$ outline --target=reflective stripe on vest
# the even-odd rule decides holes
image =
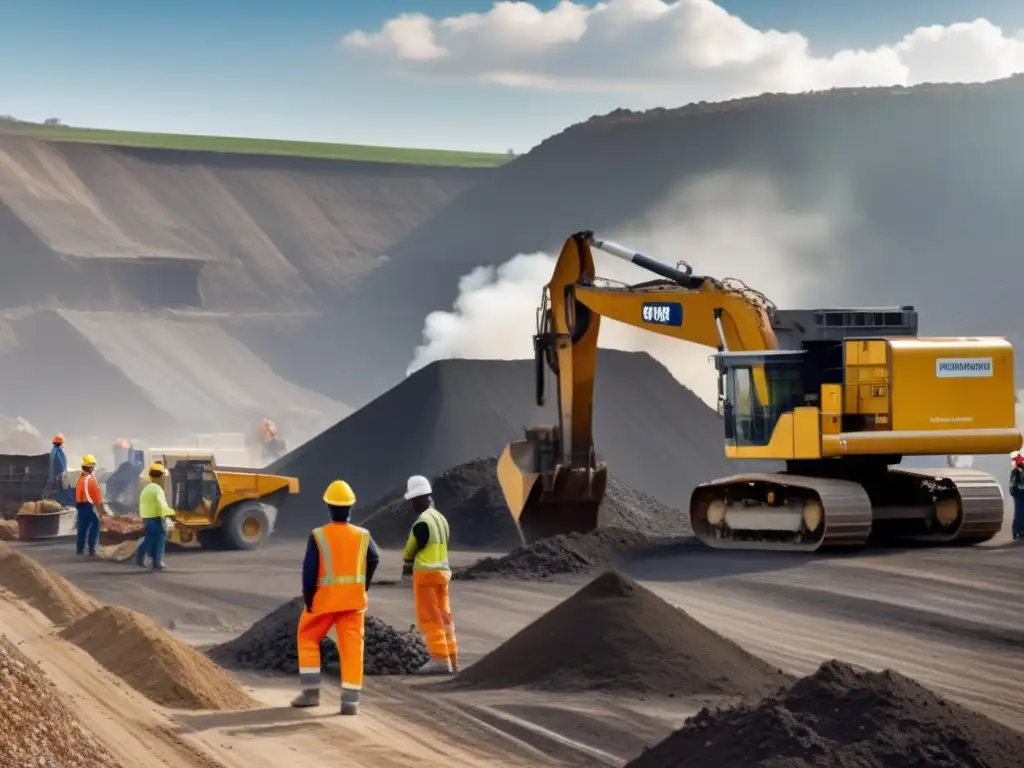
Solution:
[[[338,585],[365,584],[365,578],[367,553],[370,540],[370,533],[366,530],[361,530],[359,556],[356,574],[337,574],[334,569],[332,552],[322,528],[317,528],[312,532],[319,546],[324,568],[325,576],[318,580],[318,587],[324,587]]]
[[[447,554],[449,535],[449,526],[445,518],[436,510],[428,507],[419,517],[416,522],[422,522],[426,524],[429,532],[427,545],[416,554],[414,561],[414,570],[429,571],[445,571],[450,570]]]

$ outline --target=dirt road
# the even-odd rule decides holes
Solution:
[[[1018,729],[1024,718],[1024,548],[1007,545],[969,549],[866,552],[855,556],[817,557],[707,551],[690,543],[681,543],[622,566],[626,572],[712,628],[787,671],[805,675],[823,660],[835,657],[874,668],[890,667]],[[422,710],[440,706],[458,726],[451,733],[482,734],[524,759],[535,748],[564,765],[618,765],[667,733],[698,707],[700,702],[610,701],[584,697],[555,697],[513,692],[448,695],[425,706],[422,692],[405,680],[375,680],[366,692],[372,707],[394,714],[386,722],[406,722]],[[258,553],[184,553],[168,556],[172,572],[156,575],[125,565],[80,561],[66,544],[50,543],[30,546],[27,551],[101,600],[121,603],[154,616],[192,643],[215,642],[234,632],[296,594],[301,545],[281,541]],[[453,591],[463,659],[471,663],[580,587],[586,578],[531,585],[508,581],[459,582]],[[397,626],[413,621],[411,594],[402,585],[380,585],[371,591],[372,612]],[[396,579],[401,562],[397,553],[385,552],[382,579]],[[291,692],[290,681],[280,682],[279,701]],[[478,555],[458,555],[464,563]]]

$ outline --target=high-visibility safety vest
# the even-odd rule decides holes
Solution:
[[[319,568],[317,588],[312,605],[312,614],[365,610],[368,606],[365,586],[367,557],[371,534],[366,529],[346,523],[331,523],[313,530],[313,535],[319,550]]]
[[[76,486],[76,503],[89,503],[94,505],[103,501],[98,481],[93,474],[82,471]]]
[[[416,524],[422,522],[426,524],[429,532],[428,544],[418,551],[414,558],[413,571],[450,571],[448,560],[449,524],[441,513],[432,508],[428,508],[416,519]],[[410,531],[410,538],[415,539]]]

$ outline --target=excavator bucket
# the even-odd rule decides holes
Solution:
[[[497,475],[507,504],[527,544],[559,534],[584,533],[597,528],[600,508],[605,494],[608,470],[603,463],[595,467],[575,468],[556,465],[551,440],[552,428],[536,428],[527,431],[527,439],[509,444],[502,453],[497,464]]]

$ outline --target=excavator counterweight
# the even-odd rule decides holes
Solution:
[[[910,307],[778,310],[764,295],[735,280],[699,276],[683,261],[674,268],[585,231],[568,237],[542,296],[535,339],[538,405],[544,405],[547,370],[554,374],[558,399],[558,425],[527,428],[526,439],[506,446],[498,463],[498,480],[526,542],[561,533],[583,532],[598,528],[609,468],[597,459],[593,439],[594,378],[601,317],[714,349],[727,458],[785,462],[786,471],[737,475],[705,482],[692,491],[689,514],[697,538],[714,548],[803,550],[861,546],[872,540],[965,544],[987,541],[1001,529],[1004,500],[999,483],[989,475],[965,468],[911,469],[899,466],[905,456],[1001,454],[1021,449],[1024,439],[1015,424],[1013,347],[1003,338],[926,338],[917,336],[917,313]],[[596,277],[591,248],[596,248],[651,272],[658,278],[633,285],[611,283]]]

